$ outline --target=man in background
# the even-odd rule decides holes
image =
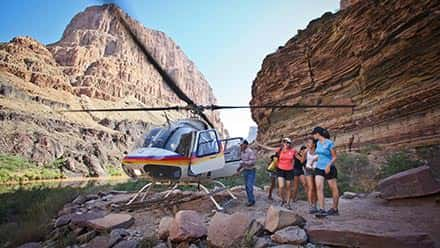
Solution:
[[[248,201],[247,206],[250,207],[255,205],[255,199],[253,189],[255,183],[256,175],[256,170],[255,166],[256,160],[256,155],[254,151],[250,148],[247,140],[245,140],[240,144],[241,156],[241,162],[239,167],[237,170],[238,173],[242,171],[243,173]]]

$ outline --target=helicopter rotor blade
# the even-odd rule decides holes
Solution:
[[[147,59],[159,73],[167,85],[178,97],[189,105],[194,105],[194,103],[180,88],[174,80],[162,67],[140,40],[138,37],[130,27],[126,19],[125,18],[116,7],[115,2],[111,6],[112,11],[126,30],[131,38],[146,57]]]
[[[227,106],[211,105],[205,106],[202,108],[212,110],[233,109],[269,109],[282,108],[280,109],[287,108],[338,108],[353,108],[357,106],[355,105],[343,105],[345,104],[337,105],[323,105],[325,104],[319,105],[318,105],[296,104],[292,105],[252,105],[232,106]]]
[[[133,112],[138,111],[168,111],[173,110],[177,111],[182,110],[192,110],[192,108],[187,106],[173,106],[169,107],[150,107],[130,108],[116,108],[96,109],[85,109],[65,110],[61,112],[124,112],[129,111]]]

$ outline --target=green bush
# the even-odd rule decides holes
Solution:
[[[385,165],[381,168],[380,173],[380,178],[385,178],[400,172],[423,165],[423,162],[412,158],[408,155],[409,153],[405,151],[398,151],[400,152],[393,153],[386,156],[386,161]]]
[[[108,165],[104,167],[106,172],[108,176],[120,176],[124,175],[124,173],[121,167],[119,166]]]

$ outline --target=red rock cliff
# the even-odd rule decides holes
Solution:
[[[364,0],[334,14],[326,13],[320,18],[312,21],[308,26],[276,51],[265,58],[262,67],[253,83],[251,104],[356,104],[356,109],[334,110],[303,109],[289,110],[252,110],[252,116],[259,126],[258,138],[261,142],[275,144],[281,136],[287,135],[292,136],[298,144],[308,135],[313,127],[317,125],[329,128],[339,149],[346,149],[352,142],[352,147],[356,149],[368,144],[375,144],[390,148],[413,147],[440,143],[440,131],[438,127],[440,120],[440,7],[439,1],[419,0],[374,1]]]

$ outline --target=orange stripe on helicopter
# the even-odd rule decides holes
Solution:
[[[187,157],[181,156],[166,156],[158,158],[150,157],[125,157],[122,161],[123,164],[138,165],[143,165],[147,164],[152,165],[178,166],[188,166],[191,161],[191,165],[196,165],[203,162],[225,156],[222,152],[214,156],[201,157],[201,158],[194,156],[191,159]]]

